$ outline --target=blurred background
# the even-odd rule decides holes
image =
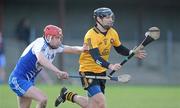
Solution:
[[[22,52],[28,44],[37,38],[42,36],[44,27],[48,24],[53,24],[62,28],[64,36],[64,44],[71,45],[82,45],[83,43],[84,36],[89,29],[95,25],[95,21],[93,19],[93,10],[100,7],[107,7],[111,8],[115,15],[115,21],[114,28],[118,31],[122,43],[130,49],[139,44],[144,38],[144,34],[150,27],[155,26],[159,27],[161,31],[161,36],[159,40],[153,42],[145,48],[148,54],[146,58],[141,61],[135,58],[133,58],[126,63],[119,72],[113,75],[118,75],[126,73],[132,76],[131,82],[125,84],[121,84],[117,82],[107,81],[107,88],[106,92],[107,106],[110,108],[180,108],[180,85],[180,47],[180,2],[177,0],[0,0],[0,108],[13,108],[17,107],[16,96],[10,89],[7,84],[8,78]],[[54,101],[59,93],[60,87],[65,86],[81,95],[86,95],[86,93],[81,86],[79,79],[72,79],[61,81],[58,80],[55,75],[48,71],[49,72],[41,72],[37,80],[37,87],[47,94],[48,98],[48,108],[53,108],[54,105]],[[61,54],[56,57],[55,65],[73,75],[78,75],[79,62],[78,64],[79,55]],[[119,55],[114,51],[112,51],[110,57],[110,62],[113,63],[121,62],[125,57]],[[61,106],[64,108],[78,108],[78,105],[66,103]],[[35,103],[33,103],[32,108],[35,108]]]
[[[180,2],[176,0],[106,0],[33,0],[0,0],[0,26],[2,49],[1,53],[5,55],[6,60],[5,69],[6,82],[9,75],[25,47],[36,38],[43,36],[43,28],[48,24],[54,24],[63,28],[64,40],[63,44],[72,45],[82,45],[84,36],[86,34],[87,30],[94,26],[95,23],[92,16],[93,14],[93,10],[99,7],[108,7],[112,9],[115,15],[115,28],[119,33],[122,43],[130,49],[139,44],[144,38],[144,34],[150,27],[155,26],[159,27],[161,30],[161,35],[160,39],[152,43],[145,48],[148,54],[148,56],[142,62],[134,58],[129,60],[127,64],[123,66],[122,70],[116,73],[119,74],[127,73],[132,76],[132,80],[127,84],[138,85],[180,85],[180,51],[178,47],[180,47]],[[79,55],[72,55],[62,54],[56,57],[55,63],[60,69],[65,70],[74,75],[78,74],[78,69],[79,65],[78,62]],[[46,82],[50,84],[57,83],[57,79],[50,72],[45,75],[39,75],[43,78],[39,78],[38,82],[43,83],[42,79],[47,79]],[[115,51],[112,51],[109,61],[112,63],[121,62],[123,57],[118,55]],[[78,79],[72,79],[62,82],[73,84],[75,83],[80,84]],[[115,82],[107,82],[111,84]],[[4,76],[0,79],[3,80]]]

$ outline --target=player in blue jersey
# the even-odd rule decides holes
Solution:
[[[68,77],[68,73],[64,71],[59,70],[56,66],[52,64],[53,59],[54,60],[56,53],[69,53],[78,54],[82,52],[87,49],[87,47],[62,45],[62,41],[63,35],[61,28],[58,27],[53,25],[47,25],[44,29],[44,36],[39,38],[38,38],[29,45],[24,51],[18,61],[16,65],[16,66],[12,72],[9,77],[9,85],[12,90],[16,93],[18,101],[19,108],[29,108],[31,104],[32,100],[34,100],[38,103],[36,108],[45,108],[47,103],[47,97],[41,90],[36,87],[35,88],[34,81],[35,79],[38,74],[43,68],[44,67],[50,70],[55,74],[56,74],[59,79],[67,79]]]

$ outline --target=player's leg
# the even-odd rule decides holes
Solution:
[[[74,102],[80,106],[82,107],[80,108],[88,108],[88,97],[84,96],[76,95],[73,100],[74,100]]]
[[[96,79],[88,79],[84,78],[80,81],[82,81],[82,83],[88,92],[89,99],[88,108],[105,108],[106,106],[104,93],[105,89],[105,86],[106,80]],[[106,72],[104,72],[99,74],[89,73],[85,73],[88,75],[93,75],[102,76],[106,76]]]
[[[18,107],[21,108],[30,108],[30,107],[32,100],[32,99],[25,97],[21,97],[17,96],[18,103]]]
[[[10,75],[9,81],[9,85],[12,90],[17,94],[17,96],[21,97],[25,97],[21,99],[20,97],[19,101],[19,105],[27,106],[25,105],[29,102],[22,100],[25,98],[33,99],[33,100],[37,101],[38,105],[37,103],[37,108],[44,108],[46,107],[47,99],[46,95],[44,95],[44,93],[37,88],[33,86],[33,82],[22,79],[18,77],[12,75],[12,76]]]
[[[79,104],[77,105],[81,106],[81,108],[88,108],[88,97],[84,96],[77,95],[75,96],[74,97],[73,101],[74,99],[74,103]]]
[[[96,85],[92,86],[87,89],[89,97],[89,99],[88,108],[106,108],[105,99],[105,97],[102,91],[100,86],[99,85]]]
[[[36,101],[37,101],[37,105],[36,108],[46,108],[47,102],[47,97],[42,91],[37,88],[33,86],[31,86],[24,95],[24,97],[27,97],[32,99]]]
[[[84,96],[77,95],[77,94],[72,92],[68,90],[66,89],[68,88],[63,87],[60,92],[60,94],[57,98],[55,102],[55,105],[56,107],[60,104],[65,102],[66,100],[71,102],[74,103],[79,104],[77,105],[81,106],[81,108],[87,108],[88,104],[88,98]]]

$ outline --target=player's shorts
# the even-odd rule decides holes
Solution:
[[[6,62],[5,55],[4,54],[0,54],[0,67],[3,68],[5,66]]]
[[[106,80],[100,79],[93,79],[85,78],[81,78],[82,85],[84,88],[84,89],[88,91],[88,96],[91,97],[97,94],[102,92],[104,95],[105,91],[105,88]],[[87,72],[81,73],[83,72],[78,73],[82,76],[86,75],[89,76],[106,76],[106,72],[100,73]]]
[[[9,85],[12,90],[19,96],[20,96],[20,97],[24,95],[30,87],[34,85],[34,82],[19,78],[16,76],[12,76],[14,75],[10,76],[9,81]]]

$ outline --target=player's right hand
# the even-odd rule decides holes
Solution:
[[[109,66],[109,69],[117,71],[118,70],[121,68],[121,65],[118,63],[114,64],[110,64]]]
[[[138,50],[135,54],[135,57],[140,59],[144,59],[145,58],[147,54],[145,50],[140,50],[142,49]]]
[[[83,50],[83,52],[85,52],[89,51],[89,46],[87,44],[83,44],[83,48],[82,46]]]
[[[69,78],[69,74],[66,72],[62,71],[57,73],[57,77],[60,79],[68,79]]]

